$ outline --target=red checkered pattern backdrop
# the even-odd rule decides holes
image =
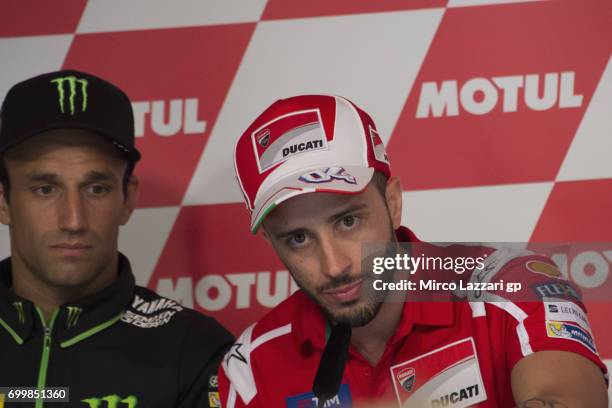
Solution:
[[[405,199],[404,222],[423,239],[434,241],[612,241],[612,4],[611,0],[543,1],[489,0],[130,0],[0,0],[0,96],[16,81],[53,69],[74,68],[97,74],[121,86],[132,99],[135,110],[137,145],[145,157],[137,172],[143,181],[138,210],[122,233],[120,246],[134,264],[138,282],[215,317],[236,333],[296,289],[289,276],[266,243],[249,233],[247,213],[233,175],[232,151],[236,138],[260,112],[277,98],[303,93],[333,93],[350,98],[374,117],[391,159],[393,172],[402,178]],[[604,319],[611,306],[599,303],[591,305],[590,314],[602,357],[612,360],[612,330]],[[612,265],[606,255],[594,253],[592,275],[606,278]],[[0,227],[0,256],[10,255],[8,231]]]

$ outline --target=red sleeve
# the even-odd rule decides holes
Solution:
[[[503,308],[508,315],[506,321],[506,336],[507,364],[511,368],[522,358],[534,352],[549,350],[569,351],[580,355],[598,365],[607,378],[607,368],[600,358],[584,304],[582,303],[579,289],[563,277],[553,262],[548,258],[536,255],[518,257],[508,262],[496,275],[495,280],[503,280],[507,282],[521,282],[526,295],[508,302]]]
[[[523,302],[513,304],[523,317],[518,319],[514,315],[507,319],[506,337],[507,363],[510,369],[522,358],[534,352],[549,350],[567,351],[578,354],[590,360],[598,366],[607,377],[607,369],[599,356],[593,335],[587,320],[585,325],[580,317],[569,318],[577,315],[586,316],[584,309],[577,303],[566,300],[548,301],[537,302]],[[565,320],[558,319],[552,320],[551,309],[566,318]]]

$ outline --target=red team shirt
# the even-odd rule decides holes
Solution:
[[[543,350],[559,350],[577,353],[597,364],[607,377],[606,368],[598,356],[588,321],[578,294],[568,282],[537,272],[551,265],[547,258],[531,254],[498,251],[488,248],[481,248],[482,253],[487,253],[486,281],[520,281],[542,301],[512,302],[493,294],[484,300],[453,302],[406,302],[397,329],[388,341],[380,361],[373,368],[352,345],[338,396],[327,403],[325,407],[368,407],[383,403],[387,406],[440,407],[514,407],[510,377],[513,366],[526,355]],[[317,305],[303,291],[298,291],[245,331],[224,358],[219,378],[222,406],[226,408],[247,407],[286,407],[305,408],[316,407],[316,399],[311,390],[329,329],[327,320]],[[399,242],[406,242],[415,236],[403,226],[397,232]],[[474,272],[470,280],[483,281],[484,274],[477,278]]]

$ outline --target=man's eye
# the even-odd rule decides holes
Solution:
[[[96,185],[91,185],[87,187],[87,190],[90,194],[98,196],[102,195],[106,193],[110,190],[107,186],[101,185]]]
[[[55,186],[51,185],[44,185],[36,188],[34,190],[35,193],[42,196],[46,196],[50,195],[55,192]]]
[[[306,238],[305,234],[303,233],[298,233],[293,236],[293,241],[297,243],[301,243],[305,242]]]
[[[304,233],[295,233],[288,239],[289,246],[296,247],[303,246],[307,241],[307,235]]]
[[[344,217],[341,219],[342,227],[346,228],[350,228],[354,227],[357,223],[358,221],[356,216],[352,215],[348,215]]]

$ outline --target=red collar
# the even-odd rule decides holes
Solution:
[[[327,320],[318,305],[304,292],[299,291],[294,294],[296,304],[293,310],[292,325],[292,330],[299,348],[303,350],[308,343],[316,349],[324,349],[326,341]],[[410,334],[415,325],[434,326],[451,326],[454,322],[454,305],[452,301],[446,302],[406,302],[403,309],[399,325],[389,342],[395,342]],[[405,227],[400,227],[395,231],[399,242],[421,242],[412,231]]]

